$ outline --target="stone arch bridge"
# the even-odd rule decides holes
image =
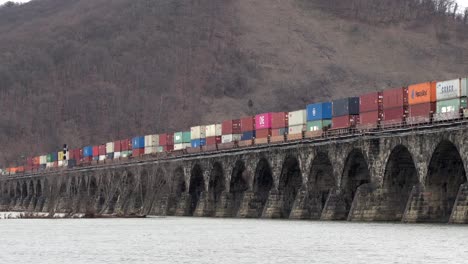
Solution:
[[[0,179],[0,210],[60,213],[70,213],[138,215],[144,214],[165,215],[260,218],[279,218],[328,220],[468,223],[468,188],[466,173],[468,169],[468,126],[464,124],[447,126],[410,128],[397,131],[349,135],[302,141],[172,157],[160,159],[137,160],[86,168],[80,168]]]

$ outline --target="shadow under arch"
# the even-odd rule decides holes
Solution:
[[[201,194],[205,189],[204,177],[203,176],[203,171],[200,165],[198,164],[197,164],[192,168],[191,173],[189,190],[190,200],[189,215],[193,215],[194,213],[200,198]]]
[[[231,195],[232,207],[231,216],[235,217],[238,213],[242,203],[245,191],[249,190],[248,189],[248,185],[247,180],[244,173],[245,171],[245,164],[242,160],[238,160],[235,164],[231,175],[230,186],[229,190]]]
[[[311,215],[311,219],[320,219],[322,211],[325,206],[328,197],[332,189],[336,187],[336,180],[333,171],[333,167],[331,162],[327,154],[322,152],[318,152],[311,164],[309,176],[307,184],[308,189],[309,193],[309,208]]]
[[[282,199],[282,206],[280,212],[280,218],[289,218],[292,208],[298,192],[302,185],[302,174],[300,168],[299,162],[297,158],[292,156],[287,156],[284,161],[283,164],[278,187],[278,190],[281,195]]]
[[[448,222],[460,187],[467,180],[463,162],[459,152],[455,145],[451,142],[446,140],[439,143],[432,155],[428,168],[428,172],[425,182],[425,189],[426,193],[430,193],[428,213],[426,219],[419,219],[420,221],[441,222]]]
[[[357,149],[353,149],[348,155],[343,172],[342,177],[341,187],[343,192],[343,197],[345,205],[345,212],[346,216],[348,215],[350,210],[358,188],[360,186],[371,182],[370,174],[367,162],[361,150]]]
[[[221,199],[222,194],[225,189],[226,185],[225,184],[224,171],[222,166],[220,162],[215,162],[212,167],[211,170],[210,175],[209,188],[208,189],[210,198],[213,203],[213,209],[214,209],[213,213],[215,213],[218,206],[220,205]]]
[[[258,206],[257,209],[258,217],[260,217],[263,211],[265,205],[267,201],[269,194],[274,182],[273,179],[271,167],[267,159],[262,157],[258,162],[256,167],[253,186],[254,186],[255,201]]]

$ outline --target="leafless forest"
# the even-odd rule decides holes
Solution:
[[[433,79],[445,79],[466,75],[468,71],[467,17],[452,1],[406,0],[379,1],[369,0],[157,0],[39,0],[23,6],[8,4],[0,8],[0,167],[14,165],[26,157],[57,150],[64,142],[74,147],[100,143],[136,135],[185,129],[191,125],[210,123],[264,111],[297,110],[311,102]]]

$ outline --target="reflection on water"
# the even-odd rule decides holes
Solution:
[[[0,220],[0,263],[192,263],[433,263],[468,263],[468,226],[389,224],[334,222],[253,220],[243,219],[176,218],[150,218],[146,219],[77,219],[35,220]]]

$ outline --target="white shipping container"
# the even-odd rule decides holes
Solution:
[[[463,97],[467,96],[467,94],[466,79],[456,79],[454,80],[445,81],[441,82],[437,82],[436,87],[436,100],[438,101],[457,98],[459,97]]]
[[[47,156],[45,155],[41,156],[40,157],[40,164],[47,164]]]
[[[191,144],[189,143],[182,143],[180,144],[174,144],[174,150],[182,150],[186,149],[186,148],[191,146]]]
[[[200,139],[206,138],[206,127],[204,126],[194,126],[196,127],[191,127],[191,140]]]
[[[211,137],[216,136],[216,125],[214,124],[210,125],[207,125],[205,128],[205,136],[207,137]]]
[[[54,162],[47,162],[46,164],[46,168],[53,168],[54,166]]]
[[[144,154],[149,154],[156,153],[156,147],[154,146],[145,146],[144,150]]]
[[[106,155],[100,155],[99,157],[99,161],[104,161],[106,159]]]
[[[145,138],[145,147],[151,147],[158,146],[159,144],[159,135],[155,135],[157,134],[153,135],[146,135]]]
[[[64,166],[64,162],[66,161],[61,160],[59,161],[58,162],[58,167],[63,167]]]
[[[290,126],[288,130],[288,134],[294,135],[295,134],[300,134],[304,131],[306,131],[306,125],[298,125],[294,126]]]
[[[215,136],[222,136],[222,124],[216,124],[215,132]]]
[[[110,143],[106,143],[106,153],[110,153],[114,152],[114,142],[108,142]]]
[[[121,152],[114,152],[114,159],[119,159],[121,156]]]
[[[231,142],[240,141],[242,136],[241,134],[230,134],[226,135],[222,135],[222,138],[221,142],[224,143],[229,143]]]
[[[300,110],[292,112],[289,112],[288,123],[288,125],[289,127],[298,125],[302,125],[306,124],[307,120],[306,111],[304,108],[304,110]]]

